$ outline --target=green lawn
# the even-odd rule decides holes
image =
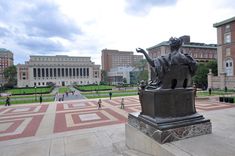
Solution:
[[[104,92],[98,91],[100,92],[93,92],[85,93],[87,92],[80,93],[83,95],[87,98],[89,99],[98,98],[104,98],[109,97],[109,92]],[[128,92],[122,91],[112,91],[112,97],[116,97],[129,96],[138,95],[136,90],[131,90],[133,91],[126,91]]]
[[[37,97],[37,101],[35,101],[35,98],[26,99],[28,98],[21,100],[23,99],[13,99],[13,97],[11,97],[10,103],[13,104],[21,104],[34,103],[38,103],[39,101],[39,97]],[[49,97],[45,98],[44,96],[43,101],[44,102],[49,102],[54,101],[54,96]],[[1,100],[0,103],[0,105],[4,105],[5,104],[5,100]]]
[[[77,90],[86,91],[93,91],[108,90],[112,90],[113,86],[103,85],[88,85],[86,86],[75,86],[75,88],[79,89]]]
[[[209,92],[207,91],[199,91],[197,92],[197,96],[202,97],[200,96],[204,97],[202,96],[212,96],[221,95],[221,96],[225,95],[229,95],[233,93],[235,93],[235,92],[230,92],[232,91],[225,92],[221,90],[212,90],[211,95],[209,95]]]
[[[26,99],[35,98],[35,95],[22,95],[24,96],[20,95],[22,96],[18,95],[9,96],[12,97],[10,98],[19,99]],[[55,97],[53,95],[49,94],[42,94],[43,95],[42,96],[47,98],[48,97]],[[7,98],[5,97],[0,97],[0,101],[4,100]],[[36,95],[37,99],[41,94],[38,94]]]
[[[12,95],[20,95],[29,94],[33,94],[37,93],[38,94],[43,93],[47,93],[51,91],[51,88],[49,87],[40,87],[36,88],[32,87],[30,88],[20,88],[10,89],[5,91],[6,93],[10,93]]]
[[[95,96],[87,96],[85,97],[89,99],[100,98],[109,98],[109,96],[107,95],[99,95],[101,96],[97,95],[93,95]],[[132,93],[134,94],[124,94],[114,95],[111,97],[118,97],[131,96],[135,96],[139,94],[135,93]]]
[[[99,92],[94,91],[90,91],[86,92],[88,91],[84,92],[80,92],[82,95],[87,96],[85,95],[96,94],[109,94],[109,92],[116,93],[126,93],[133,92],[137,92],[137,90],[111,90],[113,91],[110,90],[108,91],[97,91]]]
[[[70,92],[71,91],[70,88],[66,87],[60,87],[58,91],[59,93],[63,94],[67,92]]]

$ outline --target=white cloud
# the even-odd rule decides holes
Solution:
[[[212,27],[214,23],[233,17],[235,14],[235,5],[232,0],[219,0],[215,1],[211,0],[164,0],[160,1],[152,0],[143,1],[135,0],[101,0],[97,1],[91,0],[64,0],[56,1],[48,0],[49,7],[45,7],[39,1],[34,0],[31,5],[26,5],[27,3],[20,3],[23,8],[32,9],[32,5],[37,8],[37,4],[40,4],[41,9],[46,8],[47,10],[43,13],[48,13],[53,15],[51,21],[57,23],[51,23],[44,20],[44,23],[37,22],[29,23],[36,28],[40,28],[40,33],[36,32],[33,37],[39,38],[38,40],[34,40],[33,45],[37,48],[36,43],[43,45],[41,37],[51,41],[47,43],[55,43],[51,46],[44,44],[49,48],[61,48],[57,51],[42,52],[52,55],[55,54],[63,54],[75,56],[91,56],[93,61],[100,64],[101,50],[105,48],[122,50],[133,51],[138,47],[147,48],[166,40],[172,36],[177,37],[184,35],[190,35],[193,42],[216,43],[216,29]],[[21,17],[25,20],[29,19],[33,19],[34,15],[24,15],[25,11],[21,8],[17,7],[18,12],[11,10],[8,11],[9,15],[3,16],[8,18],[6,22],[0,20],[0,34],[6,35],[0,39],[0,47],[7,48],[16,53],[26,50],[24,55],[35,54],[33,50],[26,49],[16,41],[11,39],[20,39],[25,33],[28,29],[35,30],[25,26],[21,19],[14,23],[14,16]],[[14,59],[16,63],[23,62],[17,58]],[[5,1],[3,5],[8,6],[8,1]],[[30,41],[27,45],[31,48]],[[48,11],[51,6],[52,12]],[[38,15],[37,18],[43,18]],[[57,31],[59,34],[55,35]],[[63,26],[66,28],[64,31]],[[70,21],[70,27],[68,24]],[[35,52],[38,54],[41,52]]]

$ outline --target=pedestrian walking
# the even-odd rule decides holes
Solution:
[[[9,96],[7,96],[5,106],[10,106],[10,100]]]
[[[119,108],[124,109],[124,98],[122,98],[121,101],[121,107]]]
[[[209,95],[211,95],[212,89],[210,87],[209,89],[208,92],[209,90]]]
[[[112,96],[112,92],[109,92],[109,95],[111,101]]]
[[[40,104],[42,103],[42,93],[39,98]]]
[[[98,104],[98,109],[101,109],[102,105],[102,103],[101,99],[99,99]]]

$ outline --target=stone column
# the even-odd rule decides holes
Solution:
[[[222,72],[224,73],[220,73],[220,89],[224,89],[226,85],[226,81],[225,83],[226,79],[226,73]]]
[[[213,88],[213,84],[212,79],[213,78],[212,69],[209,69],[209,73],[207,74],[208,84],[208,88],[206,89]]]

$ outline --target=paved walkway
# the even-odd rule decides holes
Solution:
[[[102,99],[102,109],[97,109],[97,100],[77,100],[58,102],[38,104],[14,105],[8,107],[0,106],[0,144],[1,156],[16,156],[20,155],[31,156],[54,156],[93,155],[119,155],[113,152],[113,144],[125,141],[124,124],[127,120],[128,113],[140,111],[140,104],[137,96],[132,96],[130,97],[125,97],[125,109],[120,109],[121,98],[106,99]],[[203,113],[208,111],[221,110],[225,111],[229,108],[235,109],[235,104],[220,103],[215,101],[201,100],[196,102],[197,111]]]
[[[59,101],[60,97],[62,99],[63,97],[63,101],[76,100],[80,100],[85,99],[87,98],[79,93],[81,92],[76,89],[72,87],[70,87],[70,90],[74,92],[71,92],[67,94],[58,94],[58,92],[55,92],[56,96],[55,97],[55,101]],[[57,89],[58,91],[58,88]]]

